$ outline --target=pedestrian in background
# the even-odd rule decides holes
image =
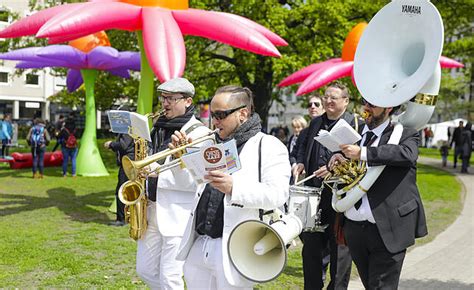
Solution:
[[[462,133],[464,125],[464,121],[459,121],[459,125],[455,129],[453,133],[452,138],[450,143],[450,147],[452,147],[454,143],[454,153],[453,168],[457,168],[457,162],[458,156],[462,158],[462,151],[463,153],[462,146]]]
[[[13,137],[13,127],[11,121],[11,116],[10,114],[6,114],[2,122],[0,122],[1,123],[0,130],[0,137],[2,145],[2,151],[1,158],[7,158],[9,154],[9,146],[11,145],[11,141]]]
[[[69,117],[65,122],[63,127],[57,136],[58,144],[61,144],[61,149],[63,156],[63,160],[62,169],[64,178],[67,177],[67,171],[69,160],[71,160],[71,171],[72,177],[76,177],[76,160],[78,152],[78,147],[77,138],[78,138],[76,130],[75,120]]]
[[[62,115],[60,115],[58,121],[57,120],[54,126],[54,135],[57,141],[52,151],[54,152],[57,148],[64,140],[60,139],[60,137],[59,136],[65,124],[65,117]]]
[[[31,151],[33,159],[33,167],[32,165],[33,178],[43,178],[44,168],[44,155],[46,151],[46,147],[50,141],[50,136],[47,130],[46,130],[44,121],[39,118],[35,118],[33,127],[29,131],[27,137],[27,142],[31,147]],[[40,172],[37,174],[38,170]]]
[[[462,166],[461,173],[468,173],[469,161],[471,156],[472,150],[472,133],[471,129],[472,125],[469,121],[463,129],[461,135],[461,140],[462,156],[461,154],[462,162]]]
[[[449,149],[448,142],[446,141],[442,141],[442,144],[440,148],[440,152],[442,159],[442,166],[445,167],[447,166],[447,160],[449,153]]]

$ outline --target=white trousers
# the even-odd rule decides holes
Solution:
[[[157,225],[156,212],[156,204],[148,200],[147,213],[147,218],[148,224],[146,232],[142,239],[137,241],[137,258],[136,270],[138,274],[147,285],[152,289],[184,289],[184,283],[182,278],[183,274],[183,268],[184,262],[175,260],[182,238],[181,236],[170,237],[166,237],[161,234]]]
[[[184,269],[184,275],[187,287],[188,290],[201,289],[217,290],[226,289],[247,289],[251,290],[253,288],[246,288],[233,286],[229,284],[225,276],[223,268],[222,247],[222,238],[213,239],[208,236],[199,236],[194,243],[185,262]]]

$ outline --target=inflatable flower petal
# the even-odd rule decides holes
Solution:
[[[110,47],[99,46],[95,48],[88,53],[85,53],[69,45],[53,45],[45,47],[34,47],[22,49],[2,54],[0,54],[0,59],[22,61],[16,65],[19,68],[30,68],[61,67],[68,68],[76,72],[68,72],[67,81],[68,90],[71,92],[77,89],[82,83],[82,78],[75,77],[78,71],[82,69],[90,69],[105,70],[120,76],[130,76],[123,71],[140,69],[140,57],[138,53],[126,52],[119,52],[115,49]],[[71,76],[74,80],[68,80]]]
[[[143,30],[144,36],[144,47],[153,71],[161,81],[183,75],[185,64],[185,49],[181,34],[199,36],[222,42],[233,46],[259,54],[273,56],[281,56],[275,46],[288,45],[283,39],[266,28],[244,17],[227,13],[194,9],[175,9],[168,7],[159,7],[161,1],[147,1],[155,6],[140,6],[141,1],[120,1],[106,0],[72,4],[66,4],[41,11],[29,17],[22,19],[0,32],[0,37],[16,37],[35,34],[39,37],[48,37],[51,43],[57,43],[70,40],[102,30],[117,29],[132,31]],[[187,7],[187,1],[177,1],[176,7]]]
[[[76,90],[83,84],[83,79],[80,70],[73,69],[69,69],[67,75],[66,84],[69,92],[72,92]]]

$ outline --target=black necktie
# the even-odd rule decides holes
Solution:
[[[372,131],[367,131],[365,135],[365,139],[363,145],[363,146],[367,147],[374,143],[374,142],[377,137]],[[354,206],[357,211],[360,207],[362,203],[362,199],[361,199],[357,201]]]

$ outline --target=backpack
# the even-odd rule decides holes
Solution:
[[[74,137],[75,130],[71,133],[66,127],[65,129],[66,131],[69,135],[66,140],[65,143],[65,147],[71,149],[73,149],[77,147],[77,140],[75,136]]]
[[[44,133],[44,128],[43,126],[35,125],[32,129],[32,133],[30,137],[30,145],[34,147],[40,147],[46,144]]]

